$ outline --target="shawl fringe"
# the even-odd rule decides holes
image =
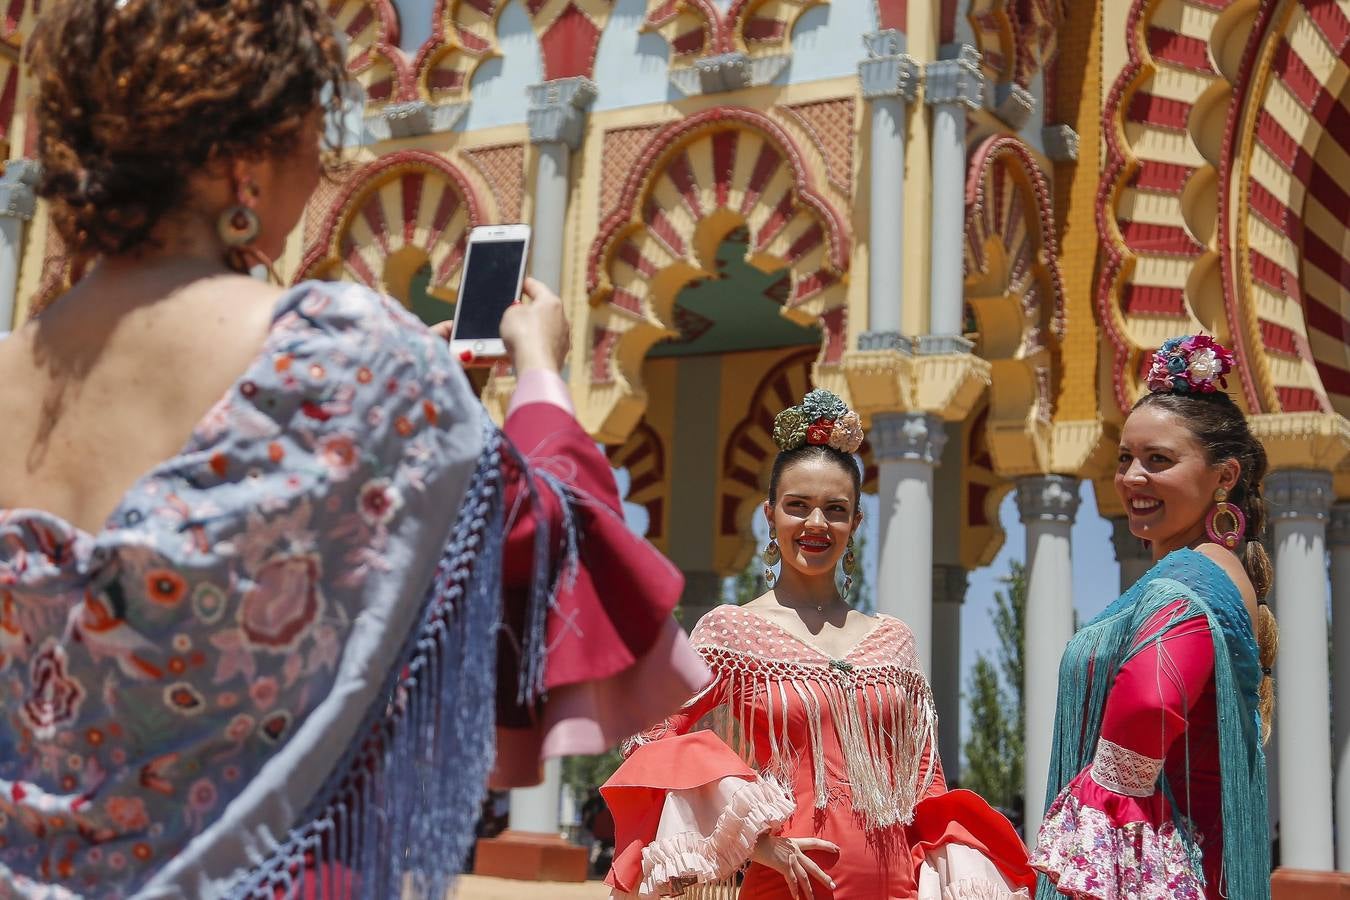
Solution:
[[[296,896],[308,868],[322,897],[332,892],[362,900],[402,896],[440,897],[446,894],[469,849],[494,753],[494,704],[497,640],[501,603],[504,527],[502,456],[513,452],[499,431],[484,417],[484,447],[418,620],[365,723],[296,828],[227,895],[232,900],[265,900]],[[564,501],[567,553],[561,565],[550,572],[550,538],[545,522],[538,523],[535,575],[522,650],[520,697],[531,702],[543,692],[547,615],[566,572],[576,561],[576,531]]]

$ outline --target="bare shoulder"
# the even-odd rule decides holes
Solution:
[[[1242,562],[1234,553],[1219,545],[1211,542],[1207,542],[1200,545],[1196,550],[1216,564],[1227,574],[1239,591],[1245,603],[1250,607],[1254,606],[1256,601],[1255,590]]]

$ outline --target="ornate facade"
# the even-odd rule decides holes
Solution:
[[[1081,480],[1093,482],[1103,515],[1120,516],[1110,484],[1118,426],[1140,391],[1145,354],[1170,335],[1204,328],[1237,351],[1236,393],[1270,450],[1277,611],[1284,626],[1276,768],[1285,865],[1350,869],[1350,839],[1332,847],[1333,769],[1340,768],[1338,809],[1350,817],[1350,672],[1336,672],[1336,736],[1325,703],[1330,678],[1323,647],[1325,559],[1331,551],[1335,613],[1350,606],[1350,0],[419,0],[329,0],[329,11],[348,39],[350,69],[365,91],[338,171],[317,193],[280,266],[287,278],[347,278],[390,292],[431,321],[451,314],[468,229],[482,223],[525,221],[535,224],[534,274],[561,289],[573,323],[570,386],[582,420],[630,478],[629,500],[647,511],[649,536],[688,573],[691,612],[717,601],[719,578],[739,571],[753,551],[752,520],[768,479],[771,415],[815,384],[839,392],[869,420],[868,487],[880,493],[881,553],[877,605],[910,621],[949,722],[958,718],[959,609],[966,571],[987,564],[1000,548],[999,501],[1016,490],[1031,571],[1027,689],[1029,823],[1039,821],[1059,652],[1072,630],[1070,534]],[[80,275],[32,202],[32,145],[19,60],[34,4],[11,0],[0,23],[0,136],[11,160],[0,185],[0,328],[38,310]],[[500,410],[513,384],[500,368],[482,385],[485,402]],[[1339,656],[1350,659],[1350,611],[1332,617]],[[1127,533],[1117,544],[1125,582],[1140,571]]]

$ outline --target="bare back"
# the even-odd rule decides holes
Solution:
[[[281,290],[240,275],[194,273],[110,272],[100,268],[37,319],[0,342],[0,420],[5,440],[0,441],[0,509],[31,508],[49,512],[90,533],[97,533],[135,480],[182,449],[196,425],[261,351]]]

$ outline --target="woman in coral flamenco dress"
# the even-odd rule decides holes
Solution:
[[[1070,641],[1063,656],[1046,814],[1031,862],[1044,876],[1037,897],[1157,900],[1268,900],[1270,867],[1263,732],[1268,731],[1277,628],[1263,597],[1271,584],[1271,565],[1259,542],[1266,521],[1260,487],[1268,465],[1265,452],[1232,399],[1222,389],[1233,354],[1204,335],[1169,340],[1154,356],[1145,393],[1122,428],[1115,485],[1134,535],[1150,543],[1155,566]]]
[[[930,688],[916,658],[912,634],[901,620],[850,610],[836,584],[836,566],[853,571],[852,535],[860,523],[858,467],[852,455],[863,439],[859,418],[831,393],[813,390],[800,405],[779,413],[773,426],[777,447],[765,511],[770,537],[764,562],[783,565],[769,592],[742,607],[721,606],[702,617],[690,639],[714,673],[712,681],[676,715],[630,742],[628,758],[601,790],[617,821],[616,857],[608,880],[618,898],[736,896],[736,876],[744,869],[740,900],[887,900],[1027,897],[1034,882],[1024,847],[1009,823],[973,792],[946,790],[936,749],[936,717]]]

